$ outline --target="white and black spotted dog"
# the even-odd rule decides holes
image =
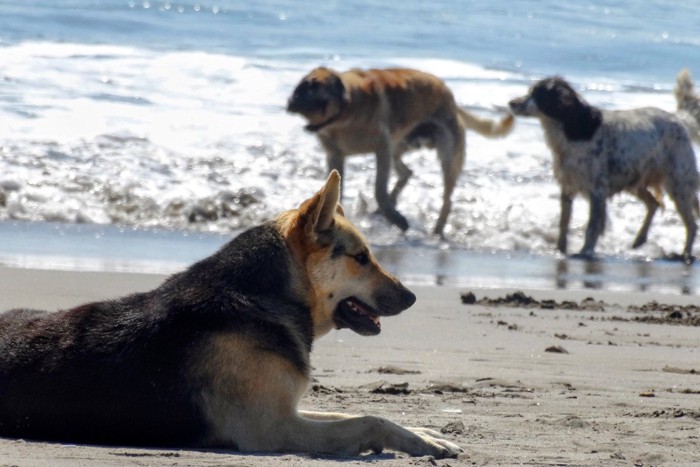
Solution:
[[[606,199],[617,193],[626,191],[636,196],[646,205],[647,213],[632,246],[636,248],[644,244],[655,212],[661,203],[662,189],[672,198],[686,228],[686,239],[682,257],[687,262],[692,261],[692,248],[696,233],[697,195],[699,180],[695,157],[689,137],[682,123],[676,116],[656,108],[643,108],[631,110],[603,110],[590,105],[561,77],[551,77],[536,82],[525,96],[511,100],[509,106],[515,115],[537,117],[541,122],[546,141],[554,156],[554,174],[561,187],[561,215],[557,248],[565,254],[567,249],[567,238],[573,199],[578,193],[586,196],[590,203],[590,214],[583,247],[577,257],[592,258],[598,237],[604,231],[606,219]]]
[[[690,73],[686,68],[679,72],[676,79],[677,83],[674,92],[677,103],[677,114],[686,126],[691,138],[700,146],[700,96],[694,90],[694,84]]]

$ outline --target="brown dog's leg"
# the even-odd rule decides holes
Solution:
[[[390,197],[392,204],[395,206],[398,200],[398,197],[406,185],[413,173],[402,160],[402,155],[408,150],[403,142],[400,147],[394,152],[393,157],[394,168],[397,172],[398,178],[391,192]]]
[[[465,132],[463,127],[456,121],[452,121],[450,127],[441,127],[435,134],[435,145],[441,164],[443,175],[444,186],[443,197],[443,203],[434,230],[434,235],[444,236],[444,230],[452,205],[451,197],[462,169],[465,155]]]
[[[452,203],[451,198],[452,193],[456,184],[457,178],[453,173],[443,171],[443,176],[444,186],[442,207],[434,229],[434,235],[439,235],[440,237],[444,237],[444,230],[451,208]]]
[[[606,195],[594,192],[590,194],[589,200],[590,204],[590,211],[589,220],[586,232],[584,245],[580,252],[577,256],[585,258],[592,258],[599,235],[604,231],[606,219]]]
[[[559,235],[557,244],[557,248],[561,253],[566,254],[568,246],[568,233],[572,210],[573,197],[566,193],[562,192],[560,196],[560,212]]]
[[[377,151],[376,156],[375,198],[382,213],[390,222],[398,227],[403,231],[407,230],[409,226],[406,218],[397,211],[394,206],[388,192],[388,183],[391,167],[391,152],[388,141],[384,146]]]
[[[646,187],[639,187],[634,194],[646,205],[647,212],[642,225],[633,243],[632,248],[637,248],[644,244],[647,240],[648,232],[655,213],[659,206],[659,204],[652,194],[648,190]]]

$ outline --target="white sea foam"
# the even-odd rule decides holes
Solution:
[[[304,132],[302,118],[284,112],[285,101],[299,78],[319,62],[270,58],[248,58],[224,54],[173,50],[161,52],[127,46],[26,42],[0,48],[3,99],[0,104],[0,190],[6,207],[0,209],[0,219],[40,220],[137,225],[226,232],[253,225],[299,203],[317,189],[325,176],[325,157],[314,136]],[[469,132],[466,167],[453,197],[454,208],[446,230],[451,247],[490,250],[553,251],[559,212],[558,189],[552,178],[550,154],[536,120],[519,119],[512,136],[494,141]],[[425,150],[405,156],[415,174],[398,205],[413,227],[405,237],[373,212],[374,159],[371,155],[351,157],[347,162],[345,203],[349,215],[379,244],[418,244],[439,247],[441,243],[429,236],[441,204],[442,180],[435,153]],[[485,68],[477,64],[445,59],[404,58],[378,61],[372,66],[409,66],[429,70],[446,79],[459,103],[482,115],[500,118],[508,100],[524,93],[534,77]],[[612,109],[652,105],[673,111],[672,83],[644,88],[616,80],[574,81],[591,103]],[[613,254],[626,253],[643,216],[642,204],[623,194],[611,202],[609,228],[598,249]],[[643,255],[680,250],[684,232],[674,209],[659,212]],[[570,247],[580,248],[588,210],[585,201],[576,201]],[[331,59],[325,63],[339,69],[368,65],[367,61]]]

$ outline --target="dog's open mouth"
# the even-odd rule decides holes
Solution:
[[[361,335],[375,335],[380,333],[381,329],[381,325],[378,312],[368,305],[353,297],[349,297],[339,302],[336,308],[334,316],[336,324],[338,328],[349,328]]]

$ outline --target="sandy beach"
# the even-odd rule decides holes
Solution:
[[[302,401],[301,409],[377,414],[407,426],[424,426],[439,430],[465,450],[458,459],[411,458],[398,452],[343,460],[299,454],[247,455],[217,450],[172,450],[70,445],[0,439],[0,466],[149,465],[153,466],[258,465],[365,465],[369,462],[384,466],[413,465],[685,465],[700,463],[700,346],[697,341],[700,313],[692,296],[631,293],[413,286],[419,300],[411,309],[396,317],[383,320],[383,331],[378,337],[362,337],[347,331],[333,332],[316,343],[312,356],[314,380]],[[0,308],[27,307],[54,309],[150,288],[162,282],[164,275],[48,271],[0,267]]]

